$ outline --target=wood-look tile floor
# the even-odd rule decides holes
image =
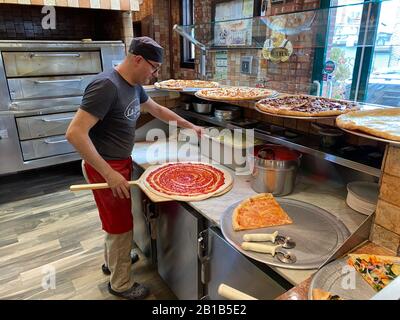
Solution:
[[[92,194],[88,191],[73,193],[68,190],[69,185],[74,184],[85,183],[81,174],[79,161],[68,164],[6,176],[0,176],[0,299],[101,299],[112,300],[118,298],[109,294],[107,288],[109,277],[103,274],[100,268],[103,262],[103,242],[104,236]],[[135,280],[150,287],[151,294],[147,299],[177,299],[159,276],[155,268],[139,250],[140,260],[133,265],[132,270]]]

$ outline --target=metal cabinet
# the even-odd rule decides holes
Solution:
[[[156,246],[156,217],[154,205],[142,191],[139,187],[133,187],[131,190],[131,196],[134,224],[133,235],[135,243],[144,255],[155,265],[157,259]],[[135,180],[141,176],[144,170],[134,163],[133,170],[133,174],[132,179]]]
[[[172,201],[163,203],[157,204],[158,217],[157,224],[157,261],[159,274],[178,298],[183,300],[190,299],[195,300],[200,299],[203,295],[203,287],[200,280],[200,263],[197,253],[198,234],[204,229],[204,219],[186,204],[180,202]]]
[[[11,99],[16,100],[45,98],[45,99],[68,96],[79,96],[83,95],[85,89],[94,76],[92,75],[86,75],[82,76],[74,75],[72,76],[42,77],[22,78],[11,78],[7,80]]]
[[[68,112],[70,113],[65,113],[27,117],[16,118],[17,126],[20,140],[34,139],[37,138],[65,134],[66,131],[75,114],[74,112]]]
[[[3,58],[7,77],[46,76],[64,74],[95,74],[102,71],[100,51],[61,51],[57,52],[49,51],[33,51],[29,52],[3,52]]]
[[[202,257],[203,265],[203,280],[207,282],[207,299],[216,300],[224,299],[218,293],[218,286],[223,283],[258,299],[267,300],[274,299],[285,292],[293,286],[282,278],[266,265],[261,264],[246,257],[229,244],[223,237],[219,229],[212,227],[207,230],[208,235],[203,234],[201,239],[207,239],[208,243],[202,247],[207,247],[208,256]]]
[[[21,141],[21,148],[24,161],[25,160],[29,160],[48,157],[56,155],[71,153],[75,152],[74,148],[66,139],[64,135],[59,135],[57,136],[50,137],[39,139],[29,140],[25,141]]]

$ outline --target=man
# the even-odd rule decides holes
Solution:
[[[106,233],[105,246],[105,264],[102,272],[110,272],[109,292],[115,295],[132,300],[145,298],[150,291],[143,285],[134,282],[131,273],[131,266],[132,260],[130,256],[133,237],[133,220],[131,208],[129,179],[131,179],[132,169],[131,155],[134,143],[136,121],[140,114],[140,105],[144,107],[155,117],[166,122],[171,121],[177,121],[178,126],[195,130],[199,136],[203,128],[194,125],[180,117],[168,109],[158,104],[148,97],[142,86],[149,83],[153,76],[157,76],[162,62],[163,48],[149,37],[139,37],[132,40],[128,54],[124,61],[114,69],[100,73],[94,79],[86,88],[81,105],[67,130],[66,137],[81,155],[84,161],[83,170],[90,183],[107,182],[111,189],[95,190],[93,192],[103,229]]]

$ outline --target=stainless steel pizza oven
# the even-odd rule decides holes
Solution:
[[[79,41],[58,42],[42,41],[0,41],[0,157],[1,161],[0,174],[8,173],[60,163],[78,159],[79,156],[63,136],[81,101],[82,95],[87,85],[96,74],[117,64],[125,57],[124,44],[120,41],[83,42]]]

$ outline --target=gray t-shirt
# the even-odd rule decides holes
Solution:
[[[89,135],[94,145],[101,156],[107,160],[111,160],[126,159],[131,155],[134,144],[136,122],[140,115],[140,104],[147,101],[148,97],[141,85],[131,85],[124,79],[120,75],[114,68],[96,75],[92,82],[86,87],[80,108],[100,119],[90,131]]]

